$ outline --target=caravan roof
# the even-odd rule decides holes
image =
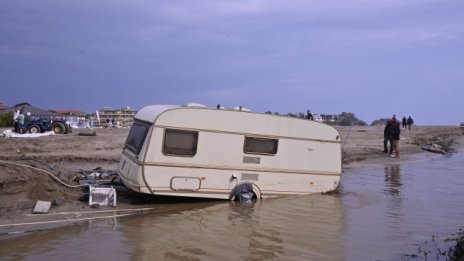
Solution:
[[[177,108],[181,108],[181,106],[177,105],[151,105],[143,107],[141,110],[140,109],[137,113],[135,117],[140,120],[152,123],[154,123],[157,117],[162,113],[170,109]]]
[[[136,115],[135,119],[159,125],[206,129],[213,129],[231,132],[246,133],[252,130],[253,133],[269,136],[287,136],[296,138],[307,139],[309,135],[313,140],[319,140],[340,142],[339,132],[334,128],[325,124],[304,119],[253,112],[241,111],[230,109],[219,109],[204,107],[189,106],[169,105],[150,105],[142,108]]]

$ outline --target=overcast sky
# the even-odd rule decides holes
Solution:
[[[55,0],[2,0],[0,6],[0,101],[8,105],[25,102],[47,109],[75,109],[90,112],[105,106],[118,108],[128,106],[135,109],[151,104],[180,104],[195,102],[215,107],[218,103],[226,107],[243,106],[259,112],[271,111],[283,113],[311,111],[315,113],[337,114],[350,111],[369,124],[378,118],[412,116],[419,125],[441,124],[457,124],[464,121],[464,0],[287,0],[198,0],[194,1],[120,0],[59,1]]]

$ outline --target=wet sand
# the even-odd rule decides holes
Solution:
[[[77,174],[79,169],[90,171],[97,167],[110,171],[115,170],[129,129],[95,129],[97,136],[78,136],[79,132],[86,132],[90,130],[75,130],[72,134],[51,136],[31,139],[21,138],[0,139],[0,235],[5,235],[18,230],[18,226],[7,226],[11,224],[45,222],[21,226],[21,231],[32,231],[39,228],[45,229],[81,221],[87,218],[104,217],[111,215],[127,215],[147,211],[154,205],[148,199],[139,195],[118,195],[118,204],[116,208],[110,207],[90,208],[86,202],[78,199],[83,196],[84,192],[81,188],[72,188],[66,187],[53,180],[46,172],[51,173],[66,183],[72,184],[71,180]],[[383,164],[387,162],[394,162],[412,160],[420,154],[429,153],[421,149],[421,145],[426,143],[446,140],[463,135],[464,129],[456,126],[413,126],[412,131],[402,129],[400,144],[400,159],[392,158],[383,152],[383,126],[365,126],[363,127],[337,127],[342,137],[344,156],[344,168],[365,164]],[[37,200],[53,201],[57,199],[63,200],[64,204],[51,209],[48,215],[32,215],[31,213]],[[63,220],[55,223],[47,223],[51,220]],[[42,169],[47,172],[36,170]]]
[[[400,159],[391,158],[388,154],[383,153],[383,126],[364,126],[360,127],[336,127],[341,132],[344,154],[344,167],[354,166],[361,164],[384,164],[386,160],[393,162],[411,160],[419,156],[423,153],[431,153],[424,151],[420,146],[431,143],[445,143],[449,141],[456,146],[459,138],[464,134],[464,129],[456,126],[413,126],[411,130],[401,129],[401,135],[399,143],[400,153]]]

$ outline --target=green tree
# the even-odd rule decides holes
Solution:
[[[10,111],[0,115],[0,127],[8,127],[12,126],[13,114],[14,113]]]
[[[363,121],[356,118],[354,113],[346,112],[342,112],[337,118],[337,124],[341,126],[352,126],[350,125],[359,126],[366,126],[367,124]]]

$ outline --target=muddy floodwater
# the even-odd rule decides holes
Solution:
[[[464,151],[449,156],[434,156],[426,155],[415,161],[398,164],[389,159],[385,165],[351,167],[344,171],[339,193],[328,195],[289,196],[252,203],[237,203],[226,201],[188,202],[175,202],[155,204],[152,212],[142,215],[87,221],[79,224],[17,237],[0,241],[0,260],[273,260],[426,260],[446,260],[438,254],[456,243],[448,239],[464,227]]]

